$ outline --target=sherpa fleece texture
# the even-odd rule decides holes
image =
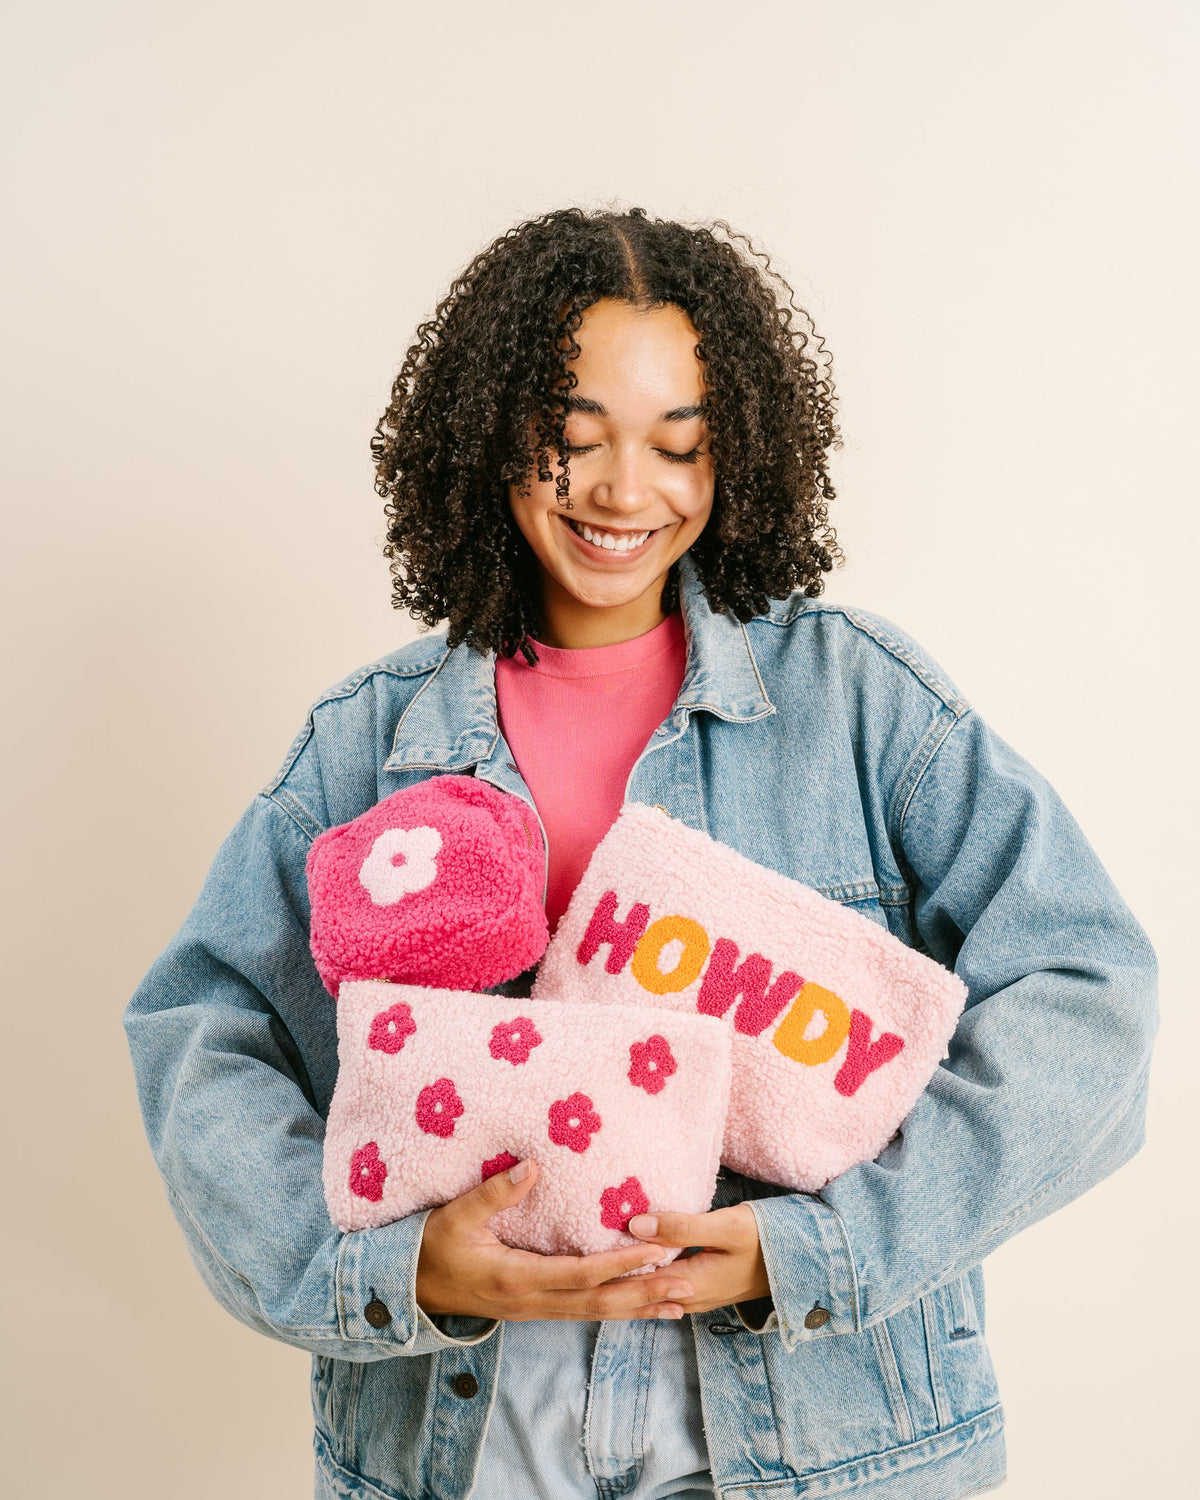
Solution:
[[[723,1018],[733,1037],[733,1078],[722,1160],[736,1171],[789,1188],[813,1192],[850,1166],[875,1157],[893,1135],[937,1069],[967,996],[966,987],[953,973],[904,944],[877,924],[652,807],[627,803],[598,847],[540,964],[532,997],[574,1002],[641,1004]]]
[[[550,936],[542,899],[546,859],[538,820],[522,800],[470,776],[442,775],[392,794],[350,822],[327,830],[312,843],[306,864],[311,909],[310,944],[319,975],[332,995],[345,980],[375,979],[483,990],[520,975],[540,957]]]
[[[339,1074],[328,1118],[324,1150],[324,1186],[331,1219],[343,1230],[375,1227],[457,1196],[526,1156],[537,1160],[538,1180],[519,1204],[492,1217],[489,1228],[508,1245],[543,1253],[588,1253],[638,1242],[625,1229],[632,1214],[662,1210],[702,1213],[712,1204],[730,1081],[729,1029],[709,1018],[644,1007],[606,1007],[490,996],[378,982],[353,982],[342,985],[338,1002]],[[656,1264],[667,1265],[680,1251],[672,1247]]]

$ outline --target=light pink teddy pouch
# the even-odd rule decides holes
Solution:
[[[488,1227],[506,1244],[543,1253],[586,1253],[638,1242],[626,1229],[631,1215],[655,1210],[708,1211],[715,1187],[731,1074],[729,1031],[711,1018],[638,1006],[599,1007],[544,1000],[516,999],[375,981],[342,982],[338,1002],[339,1075],[326,1125],[324,1187],[331,1217],[342,1230],[374,1227],[451,1199],[527,1155],[538,1160],[539,1178],[520,1204],[493,1217]],[[680,1251],[667,1248],[659,1264],[668,1264]]]
[[[873,921],[768,868],[654,808],[627,803],[597,848],[542,959],[532,993],[535,998],[575,1003],[645,1005],[724,1020],[733,1040],[733,1079],[721,1160],[739,1172],[793,1189],[814,1191],[850,1166],[877,1156],[911,1109],[937,1068],[967,997],[958,976],[903,943]]]

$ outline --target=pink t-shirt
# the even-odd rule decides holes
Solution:
[[[675,702],[686,670],[686,636],[678,609],[650,631],[626,641],[600,647],[567,649],[532,642],[540,661],[532,667],[521,654],[496,660],[496,691],[500,728],[545,826],[549,858],[546,913],[553,932],[597,844],[617,817],[634,763]]]

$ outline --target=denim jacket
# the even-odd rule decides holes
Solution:
[[[872,1500],[952,1500],[1004,1478],[1003,1414],[985,1341],[981,1259],[1019,1230],[1069,1202],[1125,1162],[1143,1143],[1148,1062],[1156,1025],[1154,952],[1078,827],[1048,782],[986,725],[922,648],[882,617],[793,593],[747,624],[710,610],[689,555],[679,562],[688,665],[678,699],[635,763],[625,791],[873,919],[961,975],[970,995],[946,1059],[898,1133],[876,1160],[853,1168],[815,1195],[787,1191],[722,1170],[713,1207],[749,1200],[758,1222],[772,1300],[692,1318],[714,1485],[718,1496],[763,1500],[855,1491]],[[493,657],[425,635],[352,674],[317,700],[282,763],[221,845],[191,913],[136,989],[124,1015],[147,1137],[192,1258],[214,1296],[233,1316],[268,1336],[311,1352],[318,1493],[389,1500],[453,1500],[470,1495],[496,1382],[505,1325],[465,1316],[428,1317],[415,1303],[416,1268],[425,1212],[379,1228],[343,1233],[329,1221],[322,1192],[322,1137],[337,1070],[335,1010],[309,955],[305,856],[313,838],[396,790],[442,772],[472,773],[533,803],[497,725]]]

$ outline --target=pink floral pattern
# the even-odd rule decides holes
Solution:
[[[601,1117],[594,1111],[592,1099],[580,1092],[574,1092],[564,1100],[555,1101],[549,1108],[549,1138],[553,1143],[565,1146],[578,1154],[586,1151],[591,1142],[591,1136],[601,1128]]]
[[[506,1060],[515,1065],[526,1063],[533,1049],[543,1041],[532,1020],[526,1017],[518,1017],[510,1022],[499,1023],[493,1028],[489,1042],[489,1049],[493,1058]]]
[[[601,1224],[608,1229],[627,1231],[630,1218],[649,1211],[650,1203],[638,1179],[634,1176],[629,1176],[617,1187],[610,1187],[604,1190],[601,1196]]]
[[[374,1017],[368,1035],[368,1048],[394,1054],[401,1050],[407,1037],[415,1033],[416,1026],[410,1007],[405,1003],[399,1002]]]
[[[667,1039],[660,1034],[651,1035],[645,1042],[635,1042],[629,1047],[631,1065],[627,1075],[631,1083],[644,1089],[647,1093],[656,1094],[662,1090],[667,1080],[677,1069],[677,1064],[672,1054]]]
[[[492,1176],[510,1169],[518,1163],[519,1158],[504,1150],[496,1156],[484,1162],[481,1167],[481,1180],[486,1180]]]
[[[447,1138],[453,1135],[456,1121],[464,1112],[464,1106],[451,1079],[443,1077],[421,1090],[417,1099],[415,1113],[416,1121],[421,1130],[429,1134]]]
[[[349,1186],[352,1193],[373,1202],[379,1202],[382,1197],[387,1171],[386,1163],[380,1158],[377,1143],[372,1141],[355,1151],[350,1160]]]

